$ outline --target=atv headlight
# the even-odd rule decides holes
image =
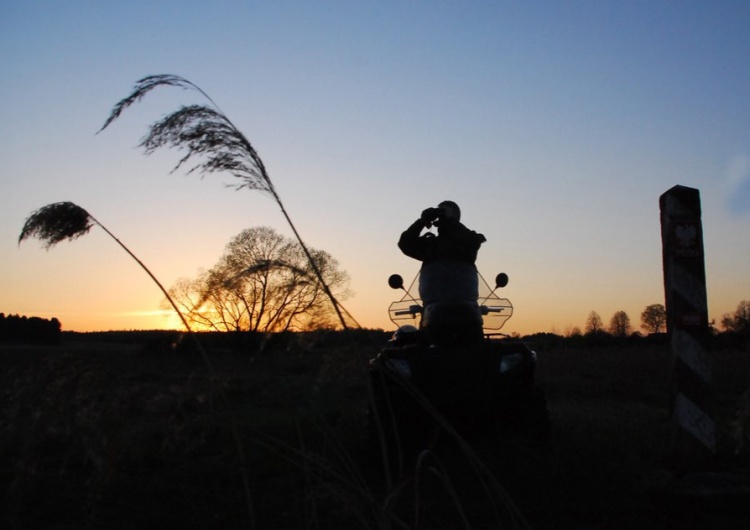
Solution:
[[[500,361],[500,365],[499,367],[500,373],[504,373],[509,371],[519,365],[523,362],[523,358],[522,354],[518,353],[515,353],[504,356]]]
[[[398,372],[401,376],[409,378],[412,376],[410,365],[406,359],[389,359],[386,363],[386,367],[393,371]]]

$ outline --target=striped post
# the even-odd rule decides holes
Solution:
[[[708,318],[700,197],[699,190],[682,186],[675,186],[660,196],[660,204],[667,325],[674,361],[671,403],[673,426],[672,450],[676,465],[683,468],[705,464],[716,452],[715,422],[713,416],[712,363],[708,348],[710,336]]]

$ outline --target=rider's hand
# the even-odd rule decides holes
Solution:
[[[428,227],[440,216],[441,210],[437,208],[432,207],[424,210],[421,215],[421,219]]]

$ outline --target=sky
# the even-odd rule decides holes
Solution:
[[[283,235],[293,235],[273,198],[256,190],[230,190],[231,176],[171,173],[180,155],[169,149],[146,157],[137,145],[151,123],[185,104],[205,103],[197,93],[161,87],[125,112],[111,127],[97,134],[115,103],[129,94],[137,79],[154,74],[178,74],[202,88],[255,146],[285,206],[307,245],[329,252],[349,275],[352,295],[343,304],[362,326],[395,330],[386,310],[400,295],[387,286],[388,275],[398,272],[409,281],[420,266],[395,246],[401,232],[427,208],[449,198],[461,205],[463,223],[487,237],[476,264],[487,280],[504,271],[511,280],[501,293],[513,302],[514,314],[503,329],[508,333],[571,332],[595,310],[607,325],[613,313],[625,310],[636,330],[645,306],[664,302],[659,196],[677,184],[701,191],[709,317],[718,321],[750,295],[750,3],[746,1],[419,1],[151,1],[1,0],[0,29],[0,313],[59,318],[65,331],[178,328],[177,318],[161,309],[163,294],[138,265],[101,229],[46,251],[36,239],[17,244],[24,221],[36,208],[66,200],[83,207],[128,246],[167,287],[214,265],[231,238],[247,227],[270,226]]]

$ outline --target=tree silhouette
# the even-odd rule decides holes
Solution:
[[[585,334],[590,334],[597,333],[603,331],[603,322],[599,314],[595,311],[591,311],[588,316],[586,321],[585,330]]]
[[[665,328],[666,322],[666,311],[664,305],[660,304],[652,304],[647,306],[641,314],[641,327],[650,333],[659,333]]]
[[[267,227],[258,227],[244,230],[230,241],[223,255],[212,269],[203,272],[193,280],[180,280],[169,290],[190,322],[201,327],[221,331],[255,331],[270,332],[311,329],[330,326],[331,307],[299,244]],[[343,300],[347,295],[346,286],[348,275],[339,269],[338,264],[327,252],[311,249],[311,253],[328,286]]]
[[[100,130],[104,130],[121,115],[124,110],[141,99],[152,90],[161,86],[170,86],[198,91],[211,105],[198,105],[184,106],[151,125],[149,131],[140,144],[148,155],[163,147],[172,147],[186,152],[173,169],[173,172],[194,159],[201,158],[187,173],[198,172],[202,174],[218,172],[227,172],[237,179],[237,183],[229,186],[238,190],[244,188],[261,191],[270,194],[276,202],[300,245],[317,279],[333,306],[343,327],[348,328],[347,320],[359,326],[353,318],[342,306],[331,291],[315,262],[314,256],[305,244],[284,206],[256,150],[242,133],[218,107],[206,93],[190,81],[175,75],[152,75],[137,81],[132,93],[118,102]]]
[[[750,301],[744,300],[739,303],[734,313],[735,314],[725,314],[722,319],[722,325],[726,331],[733,331],[737,332],[746,331],[750,331]]]
[[[609,328],[611,334],[618,337],[624,337],[630,334],[631,328],[630,318],[625,311],[616,311],[612,317]]]

